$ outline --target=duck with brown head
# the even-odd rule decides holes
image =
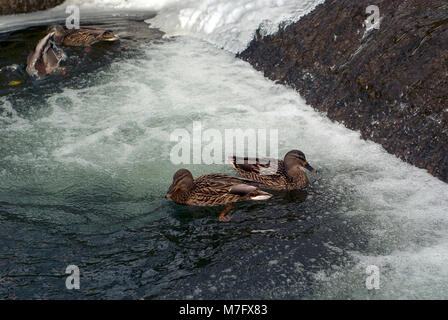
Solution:
[[[229,162],[239,175],[247,179],[260,183],[260,188],[271,190],[291,190],[300,189],[308,186],[309,182],[306,173],[300,168],[304,168],[314,173],[317,172],[307,161],[304,153],[298,150],[291,150],[285,155],[284,160],[270,159],[248,158],[237,157],[235,156],[229,157]]]
[[[165,197],[170,199],[179,204],[193,206],[213,206],[230,205],[220,214],[219,221],[229,221],[231,216],[227,214],[232,208],[231,204],[237,202],[249,200],[265,200],[273,197],[269,193],[259,190],[257,183],[243,179],[222,174],[207,174],[194,179],[190,171],[186,169],[180,169],[173,175],[173,181],[168,190]]]
[[[75,46],[88,47],[92,45],[93,43],[101,41],[115,41],[120,38],[111,30],[105,29],[101,29],[90,27],[82,27],[78,29],[66,29],[59,25],[52,25],[47,28],[47,32],[54,32],[54,38],[57,43],[66,46]]]

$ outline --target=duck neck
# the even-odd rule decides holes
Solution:
[[[296,171],[292,174],[288,173],[286,174],[288,178],[293,184],[300,185],[305,185],[308,183],[308,179],[306,173],[302,170],[300,169]]]
[[[190,192],[189,190],[180,190],[172,194],[171,198],[174,202],[182,204],[185,204],[189,198]]]
[[[66,34],[62,32],[59,32],[55,33],[53,37],[56,43],[60,43],[59,44],[63,42],[66,35]]]

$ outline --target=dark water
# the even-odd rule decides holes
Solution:
[[[359,250],[365,247],[363,230],[350,227],[347,221],[331,214],[340,203],[336,198],[331,207],[318,201],[303,201],[307,191],[286,194],[278,194],[270,204],[240,204],[230,224],[222,224],[217,221],[218,210],[211,209],[183,208],[173,204],[165,204],[163,208],[155,209],[167,212],[162,219],[137,225],[133,219],[115,219],[109,216],[110,221],[101,225],[86,218],[82,224],[36,223],[30,216],[34,210],[49,210],[68,215],[86,216],[89,212],[79,208],[69,199],[56,205],[21,205],[19,200],[14,203],[1,202],[2,224],[0,238],[2,242],[1,259],[2,286],[0,290],[2,298],[118,298],[294,298],[309,297],[315,288],[315,279],[311,276],[316,272],[350,264],[350,257],[342,251],[336,251],[329,246],[344,247],[348,242],[352,243],[351,249]],[[70,291],[65,288],[64,270],[70,264],[76,264],[81,270],[81,291]],[[308,197],[317,197],[322,190],[318,188],[310,188]],[[80,193],[79,200],[88,201],[89,194]],[[105,209],[100,215],[112,215]],[[151,215],[152,212],[144,212],[140,215]],[[99,198],[90,202],[102,202]]]
[[[107,68],[112,62],[138,56],[139,52],[138,47],[140,43],[160,39],[163,33],[155,29],[149,29],[142,17],[136,21],[122,19],[116,21],[92,24],[88,23],[83,25],[107,29],[111,28],[120,36],[120,40],[115,42],[101,42],[94,44],[93,50],[88,51],[81,47],[64,47],[63,49],[67,57],[60,63],[67,71],[67,76],[56,73],[37,81],[30,78],[26,72],[26,63],[28,54],[33,51],[38,41],[46,35],[47,25],[30,27],[25,30],[12,31],[0,33],[0,96],[15,95],[19,92],[20,97],[32,98],[50,95],[67,86],[80,88],[93,85],[85,79],[92,72]],[[11,81],[19,81],[19,85],[11,85]]]
[[[426,174],[401,163],[372,144],[361,142],[357,136],[324,120],[303,104],[295,93],[270,83],[244,63],[200,41],[187,38],[160,39],[161,34],[134,20],[104,23],[121,35],[120,43],[95,45],[89,54],[80,49],[67,49],[69,76],[55,75],[40,81],[30,81],[24,72],[27,53],[44,34],[45,25],[0,35],[0,283],[0,299],[155,299],[176,298],[209,299],[272,298],[277,299],[322,298],[440,297],[444,295],[444,259],[438,259],[439,234],[443,234],[447,224],[440,216],[447,203],[440,196],[447,192],[446,187]],[[189,126],[194,119],[223,129],[229,126],[270,126],[280,128],[280,154],[300,144],[309,150],[308,159],[321,173],[310,176],[311,184],[306,190],[276,193],[270,201],[238,204],[230,223],[220,223],[217,218],[222,208],[193,208],[178,206],[163,197],[177,167],[169,162],[169,133],[177,127]],[[410,250],[422,250],[436,246],[424,256],[436,276],[427,280],[419,268],[403,269]],[[365,266],[371,263],[381,265],[385,282],[383,291],[368,291],[365,286]],[[67,290],[65,268],[73,263],[81,269],[81,290]],[[195,176],[210,172],[234,173],[225,165],[189,166]],[[274,104],[280,111],[273,115],[264,104]],[[402,282],[402,273],[418,281]],[[431,218],[420,219],[421,212],[431,212]],[[12,80],[23,81],[17,86],[7,85]]]

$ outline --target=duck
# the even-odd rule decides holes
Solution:
[[[56,72],[60,72],[65,76],[65,69],[60,67],[60,62],[65,59],[65,54],[63,50],[55,44],[53,40],[54,32],[50,32],[45,37],[40,40],[32,52],[28,55],[26,71],[31,77],[36,78],[41,78],[45,76]]]
[[[82,27],[78,29],[66,29],[60,25],[52,25],[47,28],[47,32],[54,32],[54,40],[59,44],[65,46],[74,46],[89,47],[93,44],[100,41],[115,41],[120,38],[114,34],[112,30],[105,29],[101,29],[90,27]]]
[[[219,214],[219,220],[225,222],[230,221],[231,216],[232,204],[236,202],[251,200],[257,201],[262,200],[266,200],[272,197],[272,195],[259,189],[257,183],[248,180],[222,174],[207,174],[194,179],[190,171],[186,169],[179,169],[173,176],[173,180],[164,198],[169,198],[173,201],[178,204],[190,206],[205,206],[209,207],[227,205],[227,207]]]
[[[285,155],[283,160],[264,158],[254,158],[230,156],[227,161],[235,170],[238,174],[246,179],[260,183],[259,188],[270,190],[287,191],[305,188],[309,185],[308,175],[300,168],[304,168],[314,173],[318,172],[307,162],[304,152],[298,150],[291,150]]]

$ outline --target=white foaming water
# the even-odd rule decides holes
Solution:
[[[126,1],[120,0],[68,0],[61,5],[51,10],[24,15],[2,17],[0,24],[0,30],[6,30],[26,24],[50,23],[56,19],[60,20],[66,18],[65,9],[66,5],[76,5],[80,7],[82,20],[84,14],[94,12],[98,14],[102,11],[110,12],[124,10],[153,10],[158,11],[157,18],[147,21],[153,26],[161,29],[169,35],[192,35],[208,41],[219,47],[236,53],[244,49],[252,38],[256,29],[261,25],[265,34],[276,31],[279,23],[286,20],[294,21],[313,10],[317,5],[324,2],[324,0],[238,0],[231,1],[221,0],[130,0]]]
[[[193,35],[206,40],[221,48],[237,53],[245,49],[249,41],[253,38],[254,32],[261,24],[264,34],[272,33],[276,31],[280,22],[297,20],[320,4],[323,0],[240,0],[233,1],[211,0],[191,1],[187,6],[183,1],[181,6],[177,4],[162,9],[160,13],[151,23],[165,31],[170,35],[185,34]]]
[[[329,269],[313,275],[317,285],[318,296],[330,298],[347,297],[354,298],[371,297],[365,289],[359,289],[365,281],[365,267],[373,263],[383,270],[381,288],[374,297],[394,298],[431,297],[439,298],[446,297],[446,249],[448,245],[448,186],[424,171],[411,166],[388,154],[377,144],[361,140],[358,134],[330,121],[305,104],[299,95],[291,89],[273,83],[231,54],[211,46],[206,42],[182,36],[176,40],[146,47],[146,57],[113,64],[110,70],[97,73],[98,84],[84,89],[67,89],[47,99],[49,115],[24,126],[20,121],[12,122],[7,127],[9,137],[17,144],[37,145],[37,157],[26,149],[7,155],[7,160],[18,165],[29,162],[50,167],[73,166],[123,179],[133,195],[149,194],[154,199],[153,206],[162,205],[164,200],[159,195],[164,193],[175,167],[168,162],[171,148],[170,135],[175,129],[184,128],[191,132],[193,121],[202,121],[204,128],[228,129],[237,128],[254,128],[279,129],[280,142],[279,151],[281,155],[292,148],[301,148],[312,164],[321,171],[320,175],[336,186],[349,186],[353,192],[345,208],[336,209],[344,216],[368,221],[364,227],[369,234],[368,247],[382,254],[375,255],[353,252],[353,258],[358,261],[355,267],[345,271]],[[195,176],[212,171],[233,174],[229,166],[200,166],[189,166]],[[5,171],[0,177],[5,183],[20,184]],[[6,99],[2,99],[4,118],[10,113],[11,105]],[[314,184],[329,183],[317,180]],[[294,291],[294,285],[285,290]],[[265,293],[268,298],[270,287]]]

